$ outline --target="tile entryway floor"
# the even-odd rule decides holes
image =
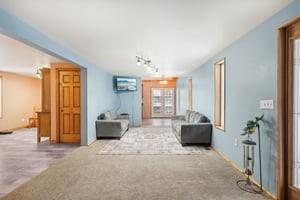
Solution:
[[[23,129],[16,131],[12,134],[6,135],[0,135],[0,198],[15,189],[46,169],[57,160],[72,152],[78,145],[57,144],[53,145],[53,144],[50,145],[48,140],[41,140],[43,141],[37,145],[37,131],[34,127],[33,129]]]

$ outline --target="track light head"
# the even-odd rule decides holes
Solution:
[[[143,66],[148,70],[146,71],[153,72],[158,72],[158,68],[152,65],[151,64],[151,60],[146,58],[143,56],[136,55],[138,56],[136,56],[137,62],[138,67],[140,65],[143,63]]]
[[[144,67],[148,67],[148,62],[146,60],[144,63]]]

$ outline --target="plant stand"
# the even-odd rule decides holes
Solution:
[[[238,187],[242,190],[250,193],[254,193],[258,194],[262,193],[262,186],[261,182],[259,187],[250,180],[250,176],[253,175],[254,171],[254,159],[255,161],[254,153],[256,142],[253,141],[248,138],[248,140],[246,140],[242,141],[243,145],[244,153],[244,163],[243,161],[245,171],[244,172],[247,176],[247,178],[242,180],[238,180],[236,183]],[[259,154],[260,166],[260,182],[261,180],[261,154]],[[260,138],[259,140],[259,153],[260,151]]]

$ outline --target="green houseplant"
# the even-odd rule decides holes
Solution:
[[[259,129],[260,126],[260,122],[263,122],[264,114],[259,117],[255,117],[255,119],[253,120],[249,120],[246,125],[247,126],[243,129],[243,133],[240,135],[244,136],[247,135],[249,140],[250,138],[251,140],[250,136],[256,132],[256,129]]]

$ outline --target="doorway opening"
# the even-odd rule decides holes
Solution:
[[[176,82],[177,78],[165,78],[164,80],[158,79],[144,79],[142,82],[142,119],[165,118],[169,118],[176,114]]]
[[[0,34],[0,111],[0,131],[6,134],[0,134],[0,152],[2,153],[0,157],[0,174],[0,198],[26,182],[46,169],[55,161],[74,151],[80,145],[76,144],[52,144],[51,126],[52,106],[52,95],[51,90],[57,86],[52,84],[55,76],[51,76],[51,63],[66,62],[61,59],[20,42],[15,39],[5,35]]]
[[[152,104],[151,112],[152,118],[168,118],[174,115],[175,113],[175,88],[152,88],[151,93],[151,106]]]

